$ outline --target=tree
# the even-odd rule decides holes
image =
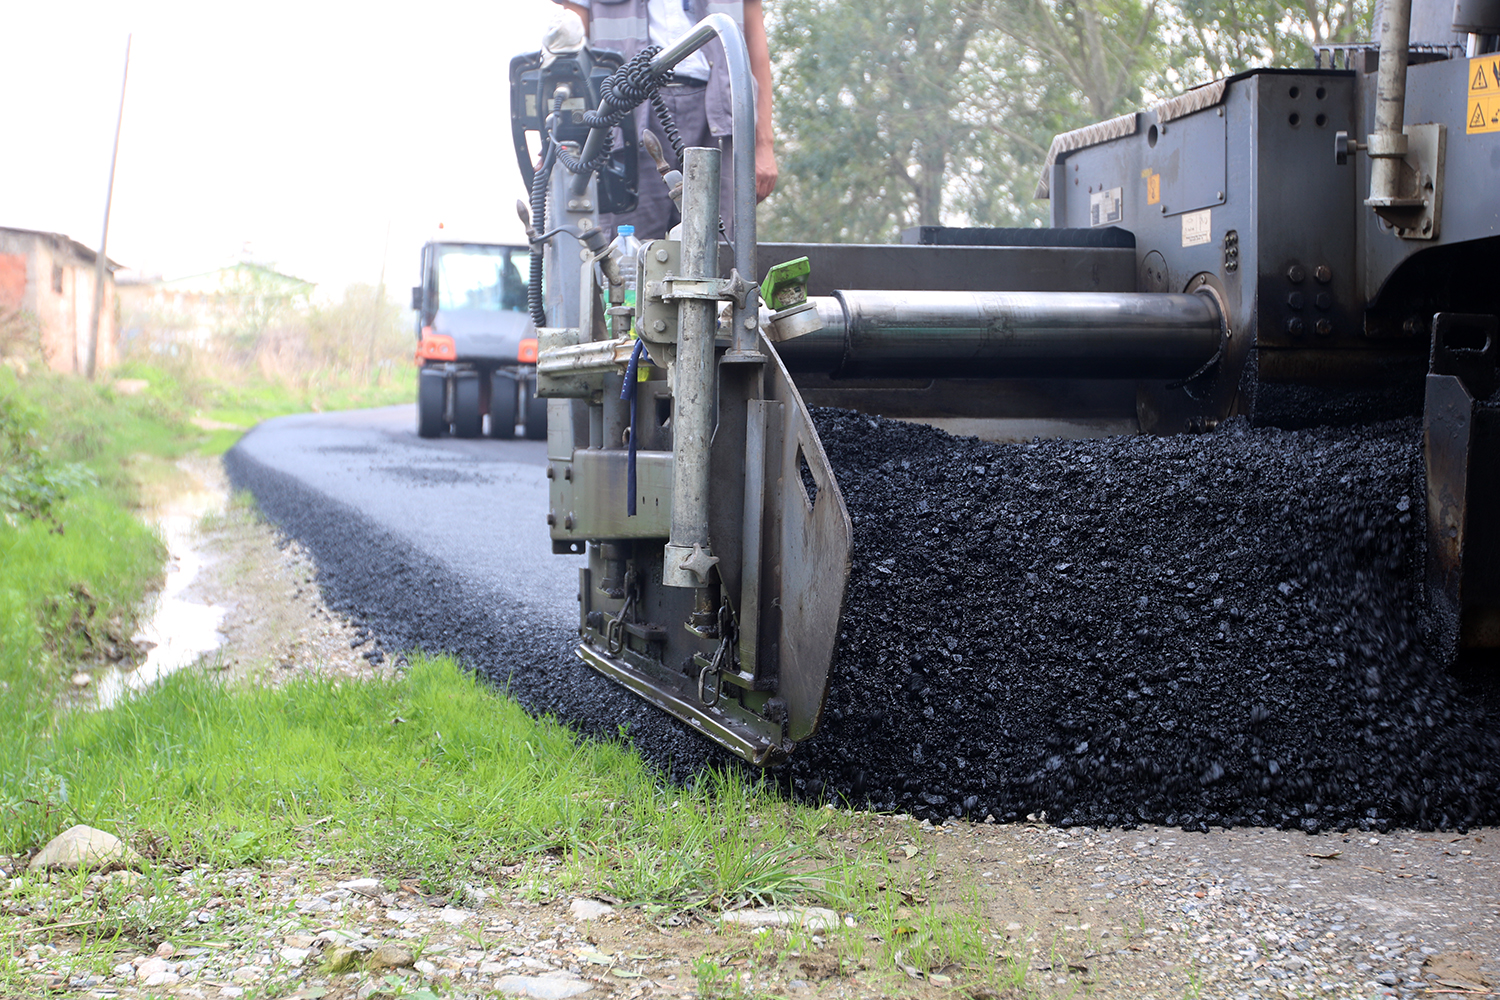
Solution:
[[[776,6],[772,29],[772,50],[777,62],[778,118],[784,182],[767,214],[766,237],[815,241],[890,240],[902,226],[940,223],[951,164],[966,162],[974,153],[975,124],[959,111],[970,90],[964,84],[976,32],[983,30],[993,0],[902,0],[870,5],[824,0],[793,0]]]
[[[1294,6],[1272,0],[1183,0],[1165,9],[1173,34],[1181,36],[1183,52],[1190,57],[1182,62],[1201,80],[1218,78],[1261,66],[1284,66],[1311,65],[1313,45],[1344,43],[1371,38],[1374,4],[1371,0],[1303,0]]]
[[[1104,120],[1132,109],[1139,103],[1142,79],[1161,57],[1158,0],[1008,0],[1000,5],[991,27],[1057,70],[1068,80],[1090,121]]]
[[[802,242],[890,242],[902,228],[917,225],[1035,225],[1045,218],[1047,206],[1031,198],[1051,139],[1057,134],[1137,109],[1212,79],[1262,65],[1311,65],[1311,46],[1368,36],[1373,0],[1303,0],[1295,7],[1270,0],[787,0],[767,8],[774,69],[781,184],[761,212],[761,238]]]
[[[771,34],[777,73],[777,110],[783,184],[765,210],[762,231],[766,238],[811,241],[890,241],[900,229],[918,224],[1026,225],[1039,223],[1046,210],[1030,199],[1051,136],[1116,112],[1138,97],[1154,25],[1154,0],[1069,0],[1053,6],[1044,0],[889,0],[875,5],[836,0],[790,0],[774,7]]]

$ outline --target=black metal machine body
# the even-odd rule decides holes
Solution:
[[[1463,647],[1500,645],[1500,544],[1495,341],[1500,285],[1488,279],[1500,253],[1500,56],[1465,57],[1457,34],[1413,45],[1399,8],[1380,45],[1324,52],[1333,69],[1251,71],[1153,107],[1056,138],[1037,194],[1051,200],[1050,230],[915,229],[891,246],[754,244],[754,213],[736,210],[734,247],[717,244],[718,150],[687,150],[680,233],[648,244],[638,261],[621,261],[597,235],[596,201],[571,178],[552,179],[552,208],[570,234],[547,239],[549,321],[540,331],[539,394],[548,397],[553,550],[589,553],[580,582],[580,657],[753,762],[779,760],[818,729],[853,546],[851,524],[807,408],[838,405],[1001,440],[1113,434],[1208,432],[1230,415],[1287,427],[1426,414],[1431,645],[1451,656]],[[811,274],[772,308],[758,302],[764,265],[807,257]],[[624,307],[619,273],[637,268],[636,309]],[[731,54],[744,43],[730,23],[709,26]],[[651,65],[663,71],[695,43],[690,37]],[[1498,95],[1493,107],[1474,97],[1480,71]],[[748,70],[730,79],[748,109]],[[738,158],[732,169],[743,185],[754,169]]]

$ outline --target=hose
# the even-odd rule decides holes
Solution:
[[[530,193],[530,204],[533,230],[538,233],[546,233],[546,195],[551,173],[556,161],[558,146],[549,135],[545,141],[542,163],[533,175]],[[529,265],[528,298],[528,308],[533,325],[539,330],[547,324],[543,298],[543,256],[541,252],[541,242],[544,237],[540,237],[532,243]],[[564,99],[561,93],[555,95],[552,114],[556,115],[560,110]]]

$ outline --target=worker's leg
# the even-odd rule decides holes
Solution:
[[[652,159],[642,146],[639,151],[638,205],[636,211],[608,217],[601,223],[612,226],[630,224],[636,226],[636,237],[644,242],[665,237],[669,229],[681,220]],[[662,88],[661,94],[673,118],[684,147],[717,145],[719,141],[710,133],[704,103],[705,87],[689,85],[669,85]],[[657,134],[669,163],[680,170],[680,160],[653,112],[648,127]],[[724,176],[726,192],[729,179],[728,163],[726,159]],[[732,201],[721,198],[721,205],[732,205]]]

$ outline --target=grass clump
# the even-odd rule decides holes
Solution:
[[[454,873],[548,858],[537,874],[560,886],[594,878],[634,900],[685,905],[704,901],[777,900],[810,888],[810,876],[796,874],[781,822],[764,818],[785,813],[787,807],[732,776],[714,776],[689,789],[668,789],[626,744],[584,741],[555,721],[531,719],[521,707],[445,659],[418,658],[400,678],[354,684],[313,676],[273,689],[227,689],[202,673],[184,672],[106,712],[69,714],[34,759],[33,775],[54,779],[30,784],[32,799],[0,833],[0,853],[28,849],[24,832],[39,829],[46,814],[67,811],[79,822],[133,832],[176,860],[232,866],[265,857],[306,854],[317,838],[335,838],[357,861],[428,880],[434,892],[446,890]]]

